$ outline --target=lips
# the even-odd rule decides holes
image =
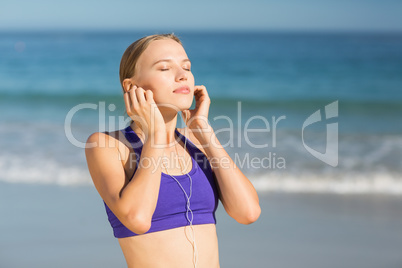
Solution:
[[[184,94],[189,94],[190,92],[190,88],[187,86],[183,86],[181,87],[180,87],[174,90],[173,93]]]

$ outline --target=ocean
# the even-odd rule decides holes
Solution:
[[[232,219],[220,204],[216,213],[221,267],[241,268],[248,267],[335,267],[402,267],[402,175],[402,33],[313,32],[175,32],[182,40],[191,61],[196,83],[205,85],[211,98],[209,119],[221,142],[235,162],[257,188],[262,214],[256,223],[245,226]],[[126,126],[127,120],[118,76],[119,62],[126,47],[138,38],[155,32],[58,32],[0,32],[0,230],[0,267],[15,268],[24,267],[59,268],[80,267],[125,267],[125,260],[108,222],[103,203],[92,182],[87,168],[83,146],[88,136],[93,132],[120,129]]]
[[[181,38],[191,62],[196,83],[206,86],[212,102],[209,119],[220,140],[236,163],[251,180],[259,192],[279,191],[288,193],[305,192],[352,194],[356,193],[402,195],[402,37],[402,33],[311,32],[175,32]],[[140,37],[154,33],[85,31],[65,32],[1,32],[0,44],[0,181],[9,183],[44,184],[84,187],[92,185],[85,159],[83,145],[90,134],[97,131],[122,129],[127,121],[118,74],[120,58],[127,46]],[[184,127],[181,121],[177,127]]]

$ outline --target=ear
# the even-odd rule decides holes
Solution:
[[[123,86],[124,92],[128,92],[133,86],[134,84],[135,86],[134,80],[133,82],[132,78],[126,78],[125,80],[124,78],[122,85],[123,83]]]

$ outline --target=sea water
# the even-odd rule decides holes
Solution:
[[[402,194],[402,33],[390,33],[260,32],[175,32],[181,38],[191,62],[196,84],[206,86],[211,99],[209,119],[223,145],[237,165],[250,179],[259,191],[366,193]],[[87,169],[83,147],[87,137],[93,132],[125,128],[127,120],[118,73],[120,59],[125,49],[135,40],[152,32],[4,32],[0,33],[0,180],[13,183],[38,183],[85,186],[92,183]],[[184,127],[180,120],[177,127]]]

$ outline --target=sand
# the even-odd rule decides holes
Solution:
[[[217,213],[217,225],[221,267],[299,267],[326,267],[402,267],[402,196],[379,195],[298,194],[265,192],[260,194],[262,213],[260,218],[257,222],[247,226],[239,224],[225,213],[221,203]],[[108,223],[101,199],[94,188],[86,186],[76,187],[30,184],[14,184],[1,182],[0,187],[0,210],[1,214],[0,227],[2,231],[0,238],[0,266],[5,268],[22,267],[60,268],[69,267],[126,267],[123,255]]]

